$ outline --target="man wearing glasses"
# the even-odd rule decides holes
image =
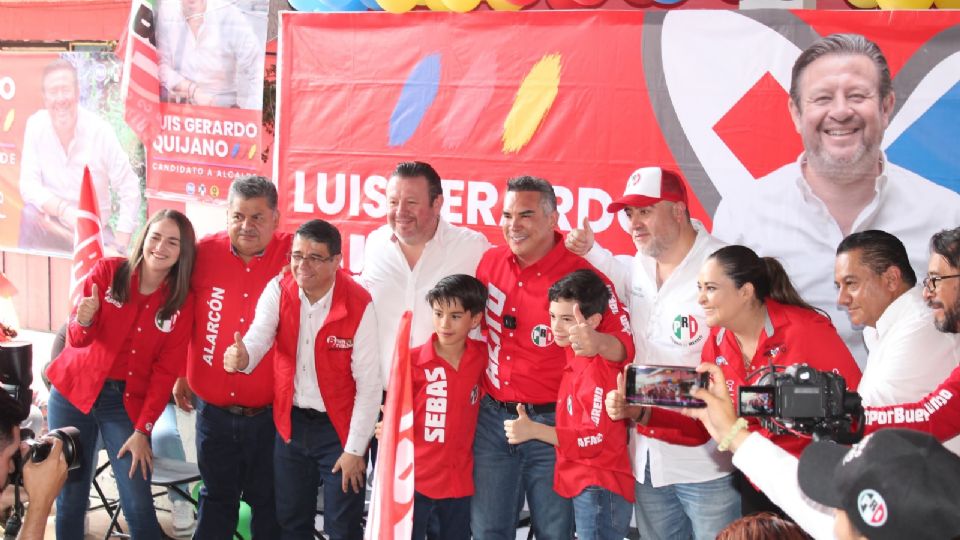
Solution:
[[[960,435],[960,379],[960,368],[956,368],[937,388],[915,403],[876,407],[865,407],[867,433],[890,427],[904,427],[928,432],[943,441]],[[960,261],[960,227],[935,234],[931,240],[931,254],[928,266],[928,275],[923,281],[923,295],[928,307],[932,309],[936,328],[941,332],[952,334],[960,334]],[[926,362],[927,358],[915,356],[915,364]]]
[[[870,353],[858,389],[864,406],[877,407],[919,400],[943,381],[960,362],[960,338],[959,334],[939,332],[934,325],[934,313],[926,306],[904,246],[895,236],[880,230],[868,230],[850,234],[838,245],[835,265],[835,283],[838,291],[837,303],[848,311],[851,322],[864,327],[864,339]],[[960,454],[960,439],[949,441],[945,446]],[[927,279],[927,288],[936,282]]]
[[[273,417],[277,432],[274,453],[277,517],[284,538],[313,538],[317,490],[324,487],[324,530],[330,539],[361,539],[365,484],[365,454],[374,429],[381,397],[377,322],[369,294],[341,268],[341,235],[334,226],[322,220],[310,220],[299,227],[294,235],[289,272],[271,280],[258,301],[255,319],[243,338],[238,331],[224,355],[224,370],[251,373],[271,347],[275,347]]]

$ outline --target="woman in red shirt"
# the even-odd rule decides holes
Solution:
[[[849,389],[855,390],[860,381],[861,371],[827,316],[804,301],[797,292],[781,264],[774,258],[760,257],[748,247],[733,245],[716,250],[705,262],[698,277],[699,303],[703,307],[711,333],[701,353],[702,361],[718,365],[723,371],[731,397],[736,404],[740,385],[761,385],[761,378],[775,367],[804,364],[821,371],[830,371],[843,376]],[[700,445],[710,438],[700,422],[669,409],[626,407],[620,396],[608,396],[608,410],[612,416],[623,414],[637,419],[637,432],[675,444]],[[749,418],[751,430],[759,432],[796,456],[812,439],[789,433],[773,433],[761,427],[756,418]]]
[[[188,218],[176,210],[160,210],[152,216],[127,258],[102,258],[85,281],[83,293],[68,324],[68,344],[47,370],[52,386],[48,409],[50,427],[76,426],[80,431],[82,464],[71,472],[57,500],[56,533],[59,540],[84,538],[84,518],[97,455],[97,436],[101,435],[117,482],[121,505],[133,538],[148,540],[161,538],[150,489],[152,458],[149,439],[153,426],[166,404],[176,378],[183,369],[191,330],[192,298],[188,290],[195,256],[195,235]]]

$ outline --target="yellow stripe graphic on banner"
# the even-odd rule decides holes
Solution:
[[[530,141],[550,109],[557,96],[561,73],[561,54],[549,54],[540,59],[528,73],[522,82],[515,97],[513,105],[504,122],[503,143],[503,153],[518,152]]]
[[[3,131],[5,132],[9,131],[13,123],[15,116],[15,109],[10,109],[7,114],[3,124]]]

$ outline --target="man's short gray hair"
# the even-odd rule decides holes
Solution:
[[[265,198],[271,210],[276,211],[278,202],[278,196],[276,188],[272,182],[265,177],[257,175],[248,175],[235,179],[230,187],[227,201],[230,205],[236,196],[246,200],[261,197]]]
[[[556,195],[552,186],[547,180],[537,177],[526,175],[509,179],[507,183],[507,192],[536,192],[540,193],[541,204],[546,214],[557,212],[557,200]]]
[[[882,101],[892,92],[892,84],[889,66],[887,60],[877,44],[862,35],[849,33],[845,34],[839,33],[829,35],[818,40],[801,53],[795,62],[792,71],[790,91],[790,97],[797,109],[801,109],[799,81],[803,73],[808,66],[819,58],[829,55],[862,55],[868,57],[877,68],[879,75],[879,94]]]

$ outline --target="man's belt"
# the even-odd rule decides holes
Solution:
[[[246,417],[252,417],[257,416],[271,408],[269,406],[259,407],[246,407],[233,405],[235,406],[214,406],[220,409],[234,415]]]
[[[298,412],[310,420],[329,420],[328,414],[325,412],[310,408],[303,408],[294,406],[293,410]]]
[[[495,399],[488,395],[487,397],[496,407],[512,413],[516,413],[518,405],[523,405],[529,414],[533,415],[538,414],[546,414],[555,413],[556,409],[556,402],[536,404],[508,401],[500,401]]]

